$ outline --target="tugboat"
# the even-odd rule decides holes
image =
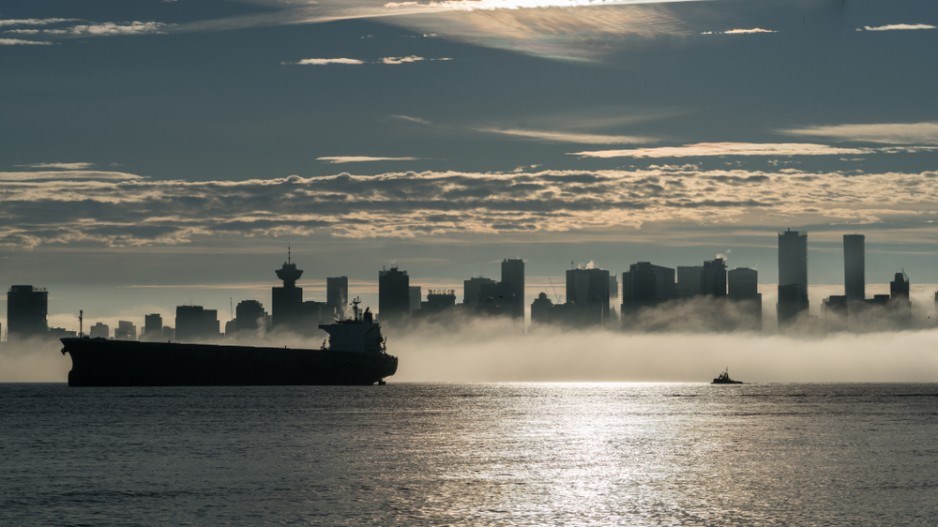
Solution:
[[[369,310],[361,311],[355,298],[352,318],[318,326],[329,334],[329,344],[319,349],[260,347],[205,344],[123,341],[83,337],[61,339],[64,346],[62,353],[71,355],[73,365],[68,377],[68,386],[139,386],[282,385],[364,385],[383,384],[386,377],[394,375],[399,360],[386,352],[386,340],[382,336],[380,327]]]
[[[741,381],[731,379],[728,373],[728,367],[725,370],[712,380],[711,384],[743,384],[743,382]]]

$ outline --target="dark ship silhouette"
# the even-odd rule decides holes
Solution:
[[[728,368],[727,368],[715,378],[712,380],[711,384],[744,384],[742,381],[731,379],[728,373]]]
[[[362,314],[355,299],[352,318],[318,326],[329,334],[328,346],[324,343],[321,349],[304,349],[203,344],[123,341],[84,337],[60,339],[64,346],[61,353],[71,355],[72,368],[68,375],[68,386],[197,386],[220,385],[360,385],[383,384],[384,378],[396,374],[398,359],[387,353],[380,327],[367,308]]]

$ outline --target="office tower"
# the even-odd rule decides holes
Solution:
[[[421,309],[422,314],[438,314],[456,306],[456,296],[454,290],[446,290],[430,289],[428,292],[427,301],[421,303]]]
[[[48,292],[44,289],[34,287],[30,285],[12,285],[7,296],[7,323],[8,339],[13,339],[44,335],[48,333],[47,313],[48,307]]]
[[[631,265],[629,271],[622,273],[622,303],[621,312],[623,325],[627,323],[627,315],[635,312],[643,308],[650,308],[672,299],[675,295],[675,269],[654,265],[649,262],[638,262]]]
[[[328,309],[332,311],[332,315],[340,319],[344,319],[348,301],[348,276],[341,276],[337,277],[327,277],[327,302]]]
[[[617,302],[619,294],[619,286],[618,277],[614,273],[610,273],[609,280],[609,295],[610,304],[615,305]]]
[[[743,321],[750,329],[761,330],[762,326],[762,296],[758,291],[758,271],[748,268],[737,268],[727,272],[728,284],[728,296],[732,301],[740,304],[740,314],[744,317],[748,318],[748,322]]]
[[[219,322],[217,316],[217,310],[209,310],[205,309],[201,306],[177,306],[176,311],[176,320],[175,339],[181,342],[186,342],[197,340],[216,338],[220,335],[219,330]]]
[[[861,302],[865,300],[865,237],[861,234],[843,235],[844,275],[844,288],[846,299],[848,303]]]
[[[525,303],[525,265],[523,260],[519,259],[504,259],[501,264],[501,282],[504,286],[503,291],[506,297],[504,304],[506,309],[506,313],[515,318],[524,319]]]
[[[725,260],[721,258],[716,258],[713,260],[704,262],[701,274],[701,293],[705,295],[720,298],[727,296],[727,281]]]
[[[143,333],[141,336],[141,340],[162,340],[162,334],[163,322],[160,314],[148,314],[144,316],[144,326]]]
[[[493,279],[482,277],[473,277],[464,281],[464,289],[463,304],[469,307],[476,308],[481,306],[484,298],[482,293],[484,286],[493,286],[497,283]]]
[[[419,311],[421,308],[422,300],[422,290],[421,286],[409,286],[408,290],[409,292],[409,308],[410,312]]]
[[[395,265],[388,269],[382,269],[379,273],[379,314],[382,321],[391,321],[405,319],[411,310],[411,297],[409,277],[406,271],[401,271]],[[419,288],[417,292],[419,304]]]
[[[137,340],[137,327],[131,322],[122,320],[118,322],[118,326],[115,330],[114,337],[115,340],[120,340],[133,341]]]
[[[703,278],[704,268],[701,266],[678,266],[676,275],[677,279],[676,289],[678,298],[691,298],[703,294]]]
[[[551,315],[554,305],[545,292],[541,292],[531,305],[531,321],[532,325],[550,324],[551,320]]]
[[[110,338],[110,330],[109,326],[103,323],[99,322],[91,326],[89,334],[90,338],[102,338],[106,339]]]
[[[238,303],[235,310],[235,317],[232,329],[236,332],[246,331],[249,332],[257,332],[259,329],[266,328],[268,319],[268,314],[261,303],[256,300],[243,300]]]
[[[292,262],[292,253],[288,249],[288,260],[284,262],[281,268],[275,271],[278,278],[283,281],[283,286],[272,288],[272,324],[275,328],[280,327],[296,330],[301,326],[304,313],[303,306],[303,289],[296,286],[296,282],[303,275],[303,270],[297,268],[296,264]],[[182,340],[178,324],[176,328],[177,339]]]
[[[807,314],[809,308],[807,266],[807,234],[789,230],[778,234],[778,269],[779,273],[777,315],[779,326],[783,327],[791,322],[801,314]]]
[[[903,299],[907,301],[910,299],[910,281],[907,275],[903,272],[899,272],[894,274],[894,280],[890,282],[890,295],[893,300]]]
[[[568,315],[575,317],[576,321],[568,321],[579,326],[605,324],[609,319],[609,271],[604,269],[580,267],[566,271],[566,299]]]

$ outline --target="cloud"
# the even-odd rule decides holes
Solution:
[[[430,121],[419,117],[410,116],[406,115],[391,115],[390,117],[401,120],[417,124],[428,126],[432,126],[434,124]]]
[[[491,172],[401,171],[370,175],[337,174],[328,176],[206,181],[155,180],[118,172],[72,171],[0,172],[0,246],[33,247],[40,245],[94,245],[125,246],[186,244],[198,239],[228,237],[238,238],[323,235],[340,238],[419,238],[456,234],[477,235],[545,233],[552,236],[565,232],[621,232],[623,228],[635,229],[634,234],[680,224],[726,228],[763,228],[783,224],[874,224],[903,226],[913,239],[933,230],[938,217],[938,171],[910,173],[887,172],[875,173],[801,172],[790,168],[765,171],[731,170],[703,170],[691,165],[667,165],[633,170]]]
[[[394,157],[362,156],[324,156],[316,158],[319,161],[334,164],[356,163],[369,162],[396,161],[412,161],[420,159],[420,158],[408,156]]]
[[[640,136],[611,135],[556,131],[517,129],[489,128],[477,128],[476,130],[482,132],[549,142],[575,143],[582,144],[601,144],[605,145],[616,144],[640,144],[653,142],[656,138]]]
[[[40,41],[30,40],[11,38],[0,38],[0,46],[46,46],[53,45],[53,43],[48,41]]]
[[[862,148],[846,148],[810,143],[752,143],[730,142],[708,142],[687,145],[617,150],[583,151],[569,154],[582,157],[599,158],[674,158],[697,157],[726,156],[808,156],[831,155],[857,155],[875,153],[877,150]]]
[[[363,60],[348,58],[306,58],[308,59],[303,59],[296,62],[288,63],[283,64],[308,65],[330,65],[334,64],[345,65],[358,65],[365,64]]]
[[[11,30],[12,33],[29,34],[40,34],[50,36],[81,37],[93,37],[139,35],[167,33],[174,25],[153,21],[132,21],[130,22],[99,22],[84,24],[78,24],[63,28],[30,30]]]
[[[938,122],[920,122],[916,123],[885,123],[847,124],[816,126],[781,130],[780,133],[797,136],[818,137],[828,138],[845,141],[863,142],[898,145],[938,145]]]
[[[700,34],[704,35],[740,35],[763,34],[779,33],[778,31],[757,27],[746,29],[740,28],[717,31],[705,31]]]
[[[936,29],[936,26],[930,24],[919,23],[915,24],[890,24],[879,26],[864,26],[855,30],[858,31],[871,31],[878,32],[882,31],[913,30],[927,30]]]
[[[41,26],[58,24],[81,21],[80,19],[68,18],[49,18],[41,19],[31,18],[29,19],[0,19],[0,27],[19,26]]]
[[[94,163],[84,162],[42,162],[44,163],[38,163],[18,165],[18,167],[29,168],[61,169],[66,170],[85,170],[93,167]]]
[[[373,61],[367,61],[359,59],[349,58],[310,58],[304,59],[294,62],[282,62],[283,65],[312,65],[321,66],[337,64],[342,65],[357,65],[372,64],[399,65],[427,61],[450,61],[454,59],[446,57],[438,58],[427,58],[414,55],[398,57],[389,56]]]

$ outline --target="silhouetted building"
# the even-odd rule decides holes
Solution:
[[[412,313],[421,309],[422,305],[422,290],[421,286],[409,286],[409,311]]]
[[[506,313],[515,318],[524,319],[525,303],[525,265],[523,260],[519,259],[504,259],[501,264],[501,283],[504,284],[503,293],[506,297],[503,303],[506,308]]]
[[[327,277],[327,298],[326,302],[333,316],[343,319],[345,314],[348,303],[348,276],[340,276],[338,277]]]
[[[844,277],[844,290],[848,305],[854,302],[862,302],[865,298],[865,237],[861,234],[843,235]]]
[[[384,322],[405,319],[411,310],[411,298],[409,278],[406,271],[399,270],[395,265],[388,269],[384,269],[379,272],[379,315]],[[418,304],[419,302],[419,290],[418,292]]]
[[[148,314],[144,316],[144,328],[141,336],[141,340],[147,340],[151,341],[162,340],[162,334],[163,322],[160,314]]]
[[[703,294],[703,274],[704,270],[702,266],[677,266],[677,282],[676,286],[677,296],[681,298],[689,298]]]
[[[846,295],[832,295],[822,301],[822,312],[825,318],[831,319],[831,317],[844,318],[848,316],[848,301]]]
[[[780,328],[786,326],[801,314],[807,314],[809,308],[807,266],[807,234],[789,230],[778,234],[778,269],[779,273],[777,315]]]
[[[911,321],[910,281],[905,272],[899,272],[894,275],[894,280],[890,282],[890,305],[893,309],[897,318],[897,322],[904,326],[910,325]]]
[[[593,325],[603,325],[609,321],[609,270],[587,267],[581,267],[566,271],[566,306],[567,324],[582,327]]]
[[[91,326],[89,334],[90,338],[102,338],[106,339],[110,338],[110,330],[109,325],[99,322]]]
[[[761,330],[763,325],[762,316],[762,296],[758,291],[758,271],[748,268],[736,268],[727,272],[728,284],[728,297],[739,306],[740,316],[749,318],[748,325],[750,329]]]
[[[175,333],[175,339],[181,342],[187,342],[195,340],[213,339],[219,337],[219,323],[217,315],[217,310],[209,310],[205,309],[201,306],[177,306],[176,310]]]
[[[473,277],[464,281],[464,289],[463,304],[469,307],[476,309],[482,305],[483,299],[483,286],[494,286],[496,283],[494,279],[482,277]]]
[[[48,301],[48,292],[44,289],[34,287],[30,285],[12,285],[7,295],[7,323],[8,339],[12,339],[44,335],[48,334],[49,330],[47,321]]]
[[[454,290],[442,290],[430,289],[427,296],[427,300],[422,303],[420,311],[422,315],[430,315],[442,313],[450,309],[455,308],[456,304],[456,296]]]
[[[278,278],[283,281],[283,286],[272,288],[272,327],[277,328],[284,328],[296,331],[301,330],[305,313],[303,307],[303,289],[295,285],[304,272],[300,269],[292,262],[292,254],[288,250],[288,260],[284,262],[281,268],[275,271]],[[176,333],[177,340],[183,340],[183,336],[188,330],[182,331],[177,322]]]
[[[77,336],[77,332],[72,330],[68,330],[64,328],[58,327],[53,327],[48,329],[47,336],[57,339],[66,338],[71,338]]]
[[[137,328],[132,322],[120,320],[114,334],[114,340],[120,340],[133,341],[137,340]]]
[[[541,325],[550,324],[551,321],[552,311],[555,306],[546,293],[541,292],[531,305],[531,321],[532,325]]]
[[[235,316],[231,329],[235,332],[251,332],[255,333],[261,329],[266,329],[269,317],[261,302],[254,300],[243,300],[238,303],[235,310]],[[226,324],[226,333],[229,332]]]
[[[614,273],[610,273],[609,280],[609,300],[611,305],[614,306],[618,303],[619,291],[619,286],[618,277]]]
[[[701,275],[701,293],[705,295],[720,298],[727,296],[727,287],[726,266],[724,258],[716,258],[713,260],[704,262]]]
[[[622,274],[622,298],[621,317],[623,325],[628,325],[628,316],[644,308],[651,308],[675,298],[675,269],[654,265],[649,262],[639,262],[631,265],[629,271]]]

